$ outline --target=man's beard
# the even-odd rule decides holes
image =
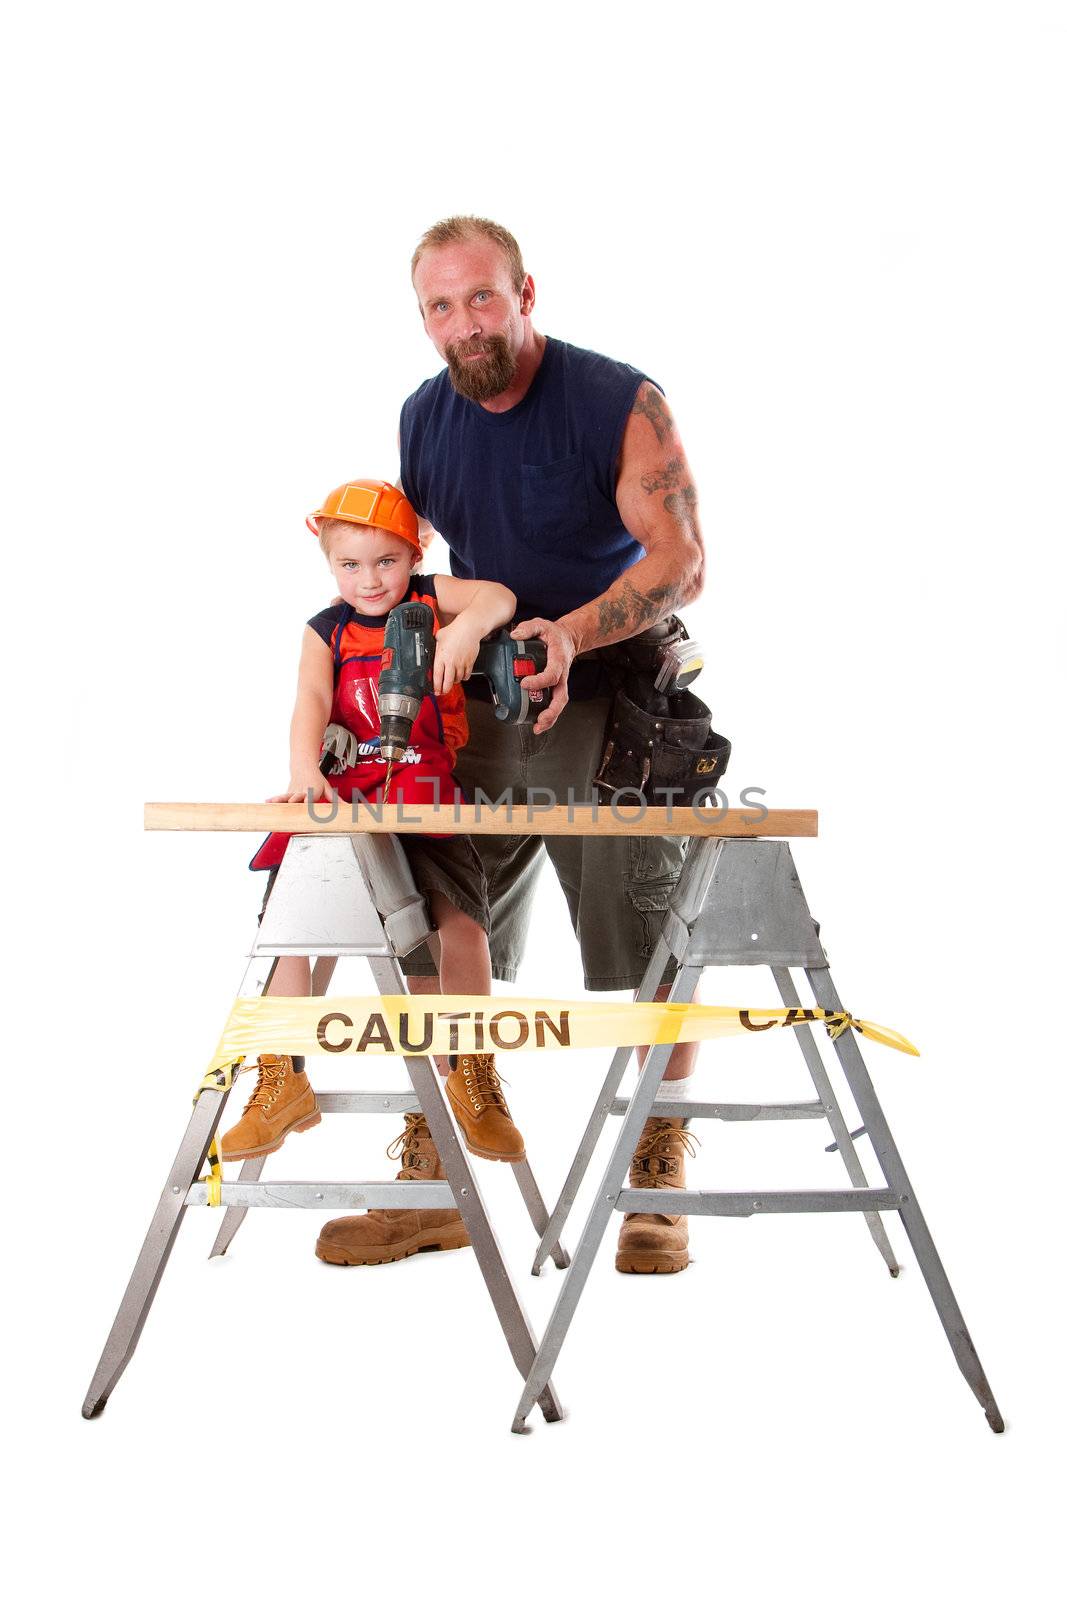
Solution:
[[[446,345],[445,354],[452,383],[458,393],[476,403],[497,397],[508,389],[516,374],[518,361],[503,335],[496,334]],[[472,363],[462,359],[480,351],[486,352],[481,360]]]

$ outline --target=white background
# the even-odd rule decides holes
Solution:
[[[496,8],[225,5],[27,6],[4,38],[4,539],[10,818],[6,867],[9,979],[7,1417],[17,1425],[14,1557],[26,1592],[334,1594],[380,1587],[542,1595],[561,1588],[879,1597],[934,1583],[982,1596],[1047,1587],[1063,1429],[1059,1315],[1063,1048],[1059,1004],[1061,698],[1055,684],[1063,573],[1064,8],[1032,4],[554,5]],[[303,619],[331,596],[303,514],[346,476],[393,475],[399,405],[438,364],[417,319],[406,263],[423,227],[459,210],[496,216],[518,235],[537,285],[539,328],[638,364],[665,386],[697,476],[709,553],[707,589],[687,620],[709,647],[702,691],[735,745],[728,790],[762,784],[772,805],[818,807],[822,835],[794,852],[847,1006],[915,1038],[920,1061],[870,1047],[868,1062],[1010,1430],[994,1439],[956,1368],[895,1217],[904,1275],[891,1283],[859,1218],[695,1221],[694,1267],[670,1281],[619,1278],[606,1244],[556,1373],[568,1420],[517,1439],[507,1429],[520,1387],[467,1251],[369,1273],[326,1270],[311,1254],[320,1216],[254,1214],[227,1261],[205,1263],[214,1221],[197,1212],[185,1226],[137,1356],[101,1420],[83,1423],[78,1406],[238,979],[257,901],[246,837],[143,836],[144,799],[256,800],[285,780],[287,723]],[[821,1125],[745,1129],[708,1123],[693,1171],[702,1187],[819,1185],[840,1176]],[[555,1195],[606,1062],[593,1055],[513,1061],[511,1098],[547,1193]],[[699,1081],[709,1095],[787,1098],[806,1093],[799,1053],[784,1038],[706,1047]],[[391,1126],[334,1121],[273,1159],[277,1176],[375,1176]],[[547,876],[519,992],[575,994],[580,977],[561,897]],[[558,1281],[525,1276],[532,1243],[504,1169],[478,1172],[535,1325],[544,1326]],[[732,971],[708,983],[710,1001],[774,1004],[769,974]]]

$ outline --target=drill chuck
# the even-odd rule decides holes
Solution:
[[[380,723],[380,748],[382,757],[390,762],[403,761],[410,742],[412,728],[422,703],[422,698],[402,693],[380,694],[379,701]]]

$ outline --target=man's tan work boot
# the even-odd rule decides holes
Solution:
[[[317,1099],[304,1070],[296,1071],[292,1056],[267,1054],[258,1056],[258,1080],[241,1118],[221,1139],[220,1152],[223,1161],[243,1160],[265,1155],[278,1150],[289,1133],[308,1129],[321,1121]]]
[[[343,1265],[381,1264],[401,1260],[422,1251],[457,1249],[471,1244],[468,1233],[456,1209],[375,1210],[330,1221],[321,1230],[316,1246],[316,1256],[327,1263]],[[405,1113],[405,1129],[386,1149],[390,1156],[400,1153],[401,1168],[396,1181],[441,1180],[446,1176],[423,1113]]]
[[[621,1227],[615,1263],[617,1271],[627,1273],[676,1273],[689,1265],[687,1217],[654,1213],[626,1214]],[[629,1174],[629,1186],[634,1188],[681,1189],[686,1187],[685,1154],[693,1154],[692,1137],[686,1132],[682,1118],[651,1117],[647,1120],[635,1151]]]
[[[514,1123],[502,1092],[493,1054],[460,1054],[449,1058],[452,1065],[446,1079],[446,1092],[469,1151],[485,1159],[513,1162],[521,1161],[525,1155],[524,1139]]]

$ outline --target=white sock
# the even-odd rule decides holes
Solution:
[[[692,1076],[681,1079],[662,1081],[656,1092],[655,1101],[685,1100],[689,1098]]]

